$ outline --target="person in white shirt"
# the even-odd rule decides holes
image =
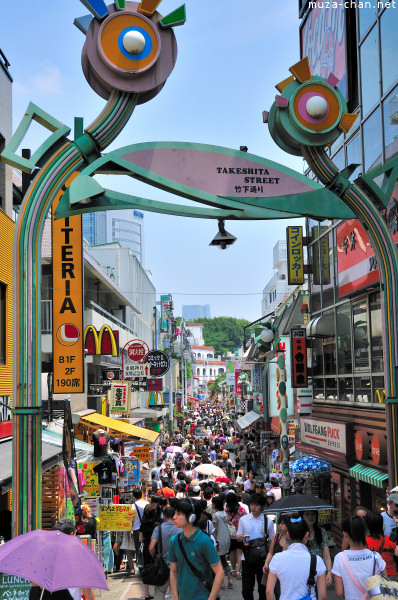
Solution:
[[[274,589],[278,578],[280,582],[280,600],[299,600],[307,596],[310,590],[310,595],[313,600],[326,600],[326,567],[321,557],[316,556],[316,569],[315,578],[317,589],[317,596],[315,590],[315,585],[310,588],[307,583],[310,573],[311,555],[306,547],[309,531],[307,523],[301,518],[299,514],[292,514],[287,525],[290,544],[287,550],[274,555],[270,562],[266,591],[266,596],[267,600],[274,600]]]
[[[337,554],[334,560],[332,571],[335,583],[335,591],[337,596],[352,600],[361,600],[368,597],[365,580],[375,574],[387,575],[385,562],[378,552],[372,552],[367,547],[366,539],[367,529],[365,521],[361,517],[353,516],[342,521],[343,538],[349,543],[350,550],[345,550]]]
[[[253,600],[254,596],[254,588],[257,581],[259,600],[265,600],[265,586],[261,584],[263,570],[263,566],[268,550],[268,539],[272,539],[275,532],[273,522],[262,512],[265,506],[265,497],[260,494],[252,494],[250,501],[250,514],[245,515],[240,518],[236,538],[238,542],[243,542],[242,571],[242,592],[243,600]],[[259,539],[264,540],[263,555],[259,553],[258,561],[254,562],[247,560],[247,552],[250,548],[250,541]]]
[[[253,478],[254,477],[252,472],[249,472],[247,476],[247,478],[245,482],[244,483],[244,491],[246,492],[251,489],[251,485]]]
[[[150,503],[142,498],[142,490],[139,486],[133,489],[133,497],[134,501],[132,505],[132,509],[136,511],[132,523],[132,529],[134,541],[135,548],[137,552],[140,545],[139,538],[139,531],[145,506]]]

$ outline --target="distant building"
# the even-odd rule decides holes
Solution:
[[[263,290],[262,307],[262,315],[268,314],[276,310],[277,308],[296,289],[296,285],[288,286],[288,277],[287,250],[286,241],[278,241],[274,247],[273,252],[273,267],[276,271]]]
[[[208,383],[215,380],[217,376],[226,372],[226,363],[220,356],[214,357],[214,348],[210,346],[205,346],[202,334],[203,325],[199,323],[188,323],[186,326],[193,338],[193,343],[191,346],[195,361],[192,366],[192,370],[197,391],[205,391]]]
[[[210,304],[204,305],[182,305],[182,316],[184,320],[192,320],[200,318],[211,318],[210,313]]]
[[[117,242],[124,248],[129,248],[143,266],[144,264],[144,215],[141,211],[130,209],[101,212],[95,212],[83,215],[83,235],[90,246],[95,246]]]

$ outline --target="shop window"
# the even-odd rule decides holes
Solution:
[[[347,144],[347,165],[353,164],[357,164],[359,165],[355,170],[350,177],[350,181],[354,181],[359,175],[362,171],[361,145],[361,138],[359,133]]]
[[[398,88],[395,88],[383,102],[384,137],[385,155],[386,159],[393,157],[398,153]]]
[[[6,326],[7,328],[6,319],[6,303],[7,289],[7,285],[3,283],[0,283],[0,364],[6,364]]]
[[[336,345],[334,339],[335,338],[330,338],[323,344],[324,362],[324,371],[325,375],[331,375],[336,374],[336,354],[335,349]]]
[[[326,378],[325,381],[325,392],[326,400],[336,400],[338,399],[337,392],[337,379],[335,378]]]
[[[366,38],[360,48],[361,89],[362,107],[362,116],[365,117],[378,101],[380,96],[379,80],[380,82],[379,67],[378,29],[376,24]]]
[[[372,370],[374,372],[383,372],[383,349],[382,326],[381,301],[381,296],[379,292],[371,295],[369,299],[370,314],[371,332],[370,342],[371,346]]]
[[[353,304],[353,335],[354,357],[354,371],[368,370],[370,366],[369,355],[368,316],[367,318],[367,303],[365,299],[360,302]]]
[[[353,369],[352,361],[351,332],[351,310],[350,303],[348,302],[344,304],[336,307],[336,330],[337,352],[338,372],[339,374],[352,373]]]
[[[395,8],[394,10],[387,9],[382,15],[380,21],[381,56],[382,61],[382,72],[383,94],[394,84],[398,78],[398,67],[396,51],[396,45],[391,41],[395,39],[398,26],[398,12]]]
[[[352,377],[346,377],[344,378],[338,378],[338,395],[339,401],[344,402],[354,402],[354,392],[353,381]]]
[[[373,403],[378,404],[385,404],[385,393],[384,376],[373,376],[372,379]]]
[[[312,376],[314,377],[318,375],[323,375],[323,360],[322,343],[321,339],[315,338],[312,341]]]
[[[369,8],[362,8],[358,10],[359,22],[359,29],[360,39],[362,39],[371,26],[375,20],[377,15],[377,8],[376,4]]]
[[[365,172],[381,164],[382,158],[382,143],[381,120],[381,112],[379,107],[367,120],[363,125],[364,153],[364,162]]]
[[[313,378],[313,395],[315,400],[325,400],[324,385],[324,379],[322,378]]]
[[[371,382],[369,377],[365,376],[365,377],[354,377],[355,397],[355,401],[358,402],[367,404],[372,402],[371,386]]]

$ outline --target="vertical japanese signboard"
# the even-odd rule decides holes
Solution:
[[[128,381],[120,382],[111,382],[110,407],[110,412],[117,413],[130,413],[131,384],[132,383]]]
[[[169,306],[170,299],[169,295],[161,295],[161,317],[160,330],[163,331],[167,331],[168,326]]]
[[[289,226],[287,229],[287,248],[288,270],[288,281],[289,285],[300,285],[304,283],[304,261],[303,238],[303,230],[302,226]]]
[[[305,329],[291,329],[291,366],[292,388],[303,388],[308,386],[306,346],[306,333]]]
[[[54,370],[53,393],[84,393],[84,353],[83,330],[83,262],[82,239],[82,219],[81,215],[55,220],[54,215],[58,200],[53,203],[52,212],[53,288],[53,366]]]

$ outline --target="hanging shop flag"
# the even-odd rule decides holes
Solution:
[[[110,406],[110,412],[123,413],[129,413],[130,411],[131,387],[131,383],[127,381],[123,382],[119,381],[111,383]]]
[[[163,331],[167,331],[168,325],[169,309],[169,305],[170,299],[169,295],[161,295],[160,299],[161,303],[161,315],[160,330]]]
[[[287,229],[287,248],[288,270],[288,285],[299,285],[304,283],[304,259],[303,236],[303,230],[302,226],[289,226]]]
[[[291,373],[292,388],[302,388],[307,387],[308,383],[307,364],[306,339],[306,329],[291,329],[291,363],[292,369]]]
[[[84,357],[83,334],[83,266],[82,235],[82,219],[81,215],[55,220],[54,215],[59,200],[58,196],[52,206],[52,238],[53,260],[53,366],[54,370],[53,387],[53,393],[84,393]]]

